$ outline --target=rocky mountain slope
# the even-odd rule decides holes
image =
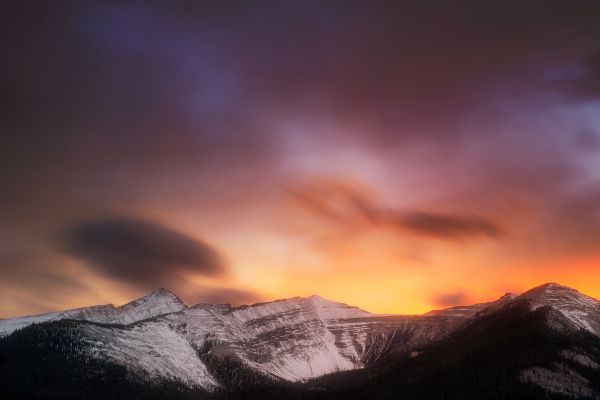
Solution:
[[[385,365],[372,365],[363,371],[353,371],[322,377],[310,383],[317,389],[311,398],[321,400],[342,398],[347,399],[507,399],[511,398],[528,399],[600,399],[600,340],[594,328],[600,316],[600,302],[569,288],[555,284],[545,284],[523,294],[481,309],[467,322],[441,340],[418,346],[409,354],[399,355]]]
[[[188,307],[173,293],[161,289],[121,307],[106,305],[28,317],[0,320],[0,348],[11,341],[27,341],[28,330],[34,328],[38,331],[64,329],[61,321],[65,321],[76,339],[68,345],[77,360],[100,360],[123,369],[134,380],[141,382],[176,382],[191,390],[201,390],[206,393],[220,393],[231,388],[261,384],[278,385],[287,382],[307,382],[304,387],[312,386],[311,379],[334,373],[354,371],[362,376],[388,376],[380,371],[391,371],[401,363],[420,363],[445,349],[443,344],[461,337],[473,336],[472,343],[492,339],[500,330],[490,327],[491,322],[519,315],[519,321],[529,330],[527,320],[539,322],[541,331],[571,337],[585,336],[584,345],[566,345],[556,349],[557,359],[552,363],[522,364],[515,368],[516,380],[522,384],[532,385],[554,394],[594,398],[597,393],[588,370],[596,370],[600,361],[592,344],[597,342],[600,326],[600,302],[572,289],[548,283],[517,296],[508,294],[493,302],[440,310],[420,316],[382,316],[316,296],[289,299],[234,308],[227,304],[200,304]],[[4,368],[19,369],[18,358],[3,361],[0,351],[0,363],[5,362]],[[507,331],[517,327],[509,324],[501,328]]]
[[[231,357],[248,367],[270,378],[291,381],[300,381],[335,372],[361,368],[394,352],[408,351],[416,345],[439,339],[460,325],[468,315],[379,316],[357,308],[315,296],[282,300],[248,306],[234,307],[227,304],[199,304],[188,308],[176,295],[167,290],[161,289],[121,307],[107,305],[0,321],[0,333],[5,335],[31,324],[66,319],[97,323],[82,325],[90,352],[125,366],[134,371],[143,371],[153,376],[178,379],[191,385],[209,389],[218,385],[209,375],[196,353],[201,350],[209,351],[211,355],[221,358]]]
[[[141,298],[119,307],[112,305],[102,305],[23,317],[6,319],[0,319],[0,337],[9,334],[15,330],[25,327],[34,323],[39,323],[64,319],[70,319],[96,322],[100,323],[125,325],[166,314],[181,311],[187,308],[181,300],[177,296],[165,289],[159,289]]]

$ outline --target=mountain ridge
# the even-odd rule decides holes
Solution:
[[[186,309],[209,307],[224,307],[228,306],[231,310],[240,310],[249,308],[253,308],[269,304],[313,299],[317,298],[328,302],[341,304],[351,308],[357,309],[372,315],[385,316],[398,316],[402,317],[415,316],[422,316],[461,307],[468,307],[478,305],[491,304],[497,301],[497,300],[469,305],[460,305],[454,306],[444,309],[432,310],[422,314],[405,314],[385,313],[381,314],[373,313],[362,309],[358,306],[354,306],[334,300],[327,299],[319,295],[297,296],[247,304],[242,304],[234,307],[231,303],[208,303],[202,302],[188,305],[178,296],[172,291],[166,288],[161,287],[121,305],[116,307],[113,303],[78,307],[71,309],[53,311],[42,313],[19,316],[0,318],[0,335],[3,333],[2,328],[2,323],[8,321],[29,318],[40,318],[41,321],[43,316],[76,315],[84,310],[107,309],[126,309],[150,299],[153,298],[169,298],[174,299],[183,306],[181,310],[171,311],[176,312]],[[501,296],[499,300],[505,296]]]
[[[196,304],[189,307],[171,291],[161,288],[121,306],[98,306],[12,319],[0,320],[0,331],[6,339],[14,340],[29,328],[53,330],[62,328],[61,321],[72,321],[70,328],[76,332],[77,341],[71,344],[84,359],[100,360],[122,367],[138,380],[178,382],[189,388],[217,392],[250,385],[283,382],[302,384],[318,377],[349,371],[384,369],[400,360],[418,358],[433,345],[449,340],[460,332],[479,332],[486,323],[502,315],[545,312],[544,326],[561,334],[576,336],[582,331],[598,339],[600,330],[600,302],[568,287],[552,283],[538,286],[519,295],[505,294],[495,301],[434,311],[421,315],[394,315],[374,314],[356,307],[315,296],[298,297],[235,307],[228,304]],[[554,381],[548,378],[560,372],[532,367],[523,373],[524,379],[533,384],[551,387]],[[568,356],[569,360],[587,360],[587,365],[600,365],[600,360],[592,357],[590,352],[573,348],[558,349]],[[565,378],[564,381],[582,383],[582,379]],[[495,335],[496,331],[485,328],[488,335]]]
[[[485,313],[486,309],[500,306],[519,298],[525,298],[534,302],[533,307],[543,306],[541,299],[547,298],[549,294],[560,292],[571,294],[589,299],[586,303],[600,306],[600,302],[572,288],[552,282],[548,282],[530,289],[519,295],[508,292],[495,300],[467,305],[459,305],[441,309],[432,310],[422,314],[376,314],[348,304],[324,298],[314,294],[306,297],[298,296],[248,304],[233,306],[229,303],[197,303],[189,306],[171,290],[161,287],[120,306],[112,304],[97,305],[18,317],[0,318],[0,337],[29,324],[68,318],[73,319],[104,323],[128,324],[186,310],[207,308],[226,309],[231,312],[261,307],[274,304],[317,300],[324,303],[335,304],[363,313],[365,317],[395,317],[402,318],[426,316],[451,316],[460,317],[473,316],[479,313]],[[597,334],[600,330],[600,323],[598,327],[589,328]]]

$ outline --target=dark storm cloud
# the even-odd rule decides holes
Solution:
[[[203,2],[64,2],[60,7],[42,3],[6,5],[3,14],[3,50],[10,63],[2,63],[6,119],[15,128],[27,131],[50,146],[38,151],[85,151],[87,146],[112,147],[111,157],[135,154],[142,138],[146,139],[144,152],[150,157],[167,135],[177,131],[177,154],[188,152],[206,156],[229,145],[251,145],[254,152],[267,144],[252,112],[280,112],[282,116],[320,111],[335,117],[381,126],[374,141],[415,135],[408,127],[420,127],[419,132],[440,137],[457,134],[457,124],[446,125],[446,132],[435,131],[440,122],[457,122],[469,108],[488,101],[498,85],[521,89],[528,79],[539,80],[546,70],[588,65],[596,72],[594,58],[589,55],[600,35],[596,17],[600,11],[597,1],[510,1],[485,4],[475,1],[448,2],[439,0],[414,3],[398,1],[290,2],[267,1],[214,4]],[[52,140],[44,129],[52,129]],[[134,137],[122,137],[122,131]]]
[[[600,9],[597,3],[587,1],[575,4],[562,1],[512,1],[489,4],[473,1],[450,2],[440,1],[413,2],[389,1],[370,3],[349,1],[339,8],[336,2],[271,3],[269,12],[253,12],[243,7],[224,20],[225,24],[237,22],[226,43],[233,48],[244,68],[242,72],[254,89],[256,98],[288,115],[321,113],[370,131],[363,139],[378,144],[394,144],[426,138],[444,140],[464,135],[463,121],[481,112],[504,96],[526,95],[537,90],[535,83],[549,73],[585,66],[586,59],[600,33],[596,17]],[[237,20],[245,13],[252,16],[244,21]]]
[[[315,216],[348,227],[352,227],[364,222],[373,227],[380,227],[391,228],[401,234],[410,233],[428,237],[447,240],[489,238],[499,239],[506,234],[497,224],[483,217],[472,215],[447,214],[422,211],[406,211],[392,209],[385,205],[382,200],[377,198],[363,185],[337,181],[313,179],[312,183],[298,186],[289,192],[295,202]]]
[[[93,220],[80,223],[67,229],[60,235],[61,245],[66,252],[91,264],[94,268],[118,281],[130,283],[143,287],[155,287],[170,281],[177,280],[183,272],[194,273],[210,276],[219,276],[226,273],[222,258],[212,246],[162,225],[146,220],[121,217]]]
[[[12,61],[0,65],[0,114],[0,177],[6,189],[0,199],[1,211],[8,218],[44,218],[38,206],[41,201],[57,211],[64,207],[74,211],[123,199],[130,201],[145,191],[144,174],[154,174],[155,180],[177,187],[179,179],[172,179],[174,170],[200,179],[211,171],[223,170],[223,165],[246,162],[253,157],[269,159],[271,140],[265,140],[261,123],[251,118],[249,104],[242,105],[236,94],[238,84],[219,54],[219,43],[209,39],[215,31],[182,27],[158,6],[139,2],[93,2],[85,3],[67,1],[59,6],[41,3],[4,3],[0,19],[0,49],[3,59]]]
[[[495,102],[518,93],[540,89],[534,84],[557,69],[568,82],[588,82],[586,94],[597,84],[598,59],[593,54],[600,36],[597,18],[600,6],[596,1],[509,1],[486,4],[476,1],[436,1],[418,2],[389,1],[297,2],[260,1],[251,3],[163,2],[63,2],[60,6],[36,2],[6,2],[3,6],[0,45],[5,62],[0,67],[2,145],[0,149],[0,175],[7,188],[1,202],[17,216],[33,215],[40,201],[57,206],[85,207],[91,201],[108,203],[137,196],[129,190],[131,181],[141,192],[147,189],[141,176],[152,170],[157,179],[176,186],[168,171],[209,178],[241,166],[245,169],[279,163],[282,132],[270,120],[325,118],[358,127],[357,140],[380,146],[400,146],[407,141],[428,141],[431,146],[456,147],[476,134],[463,127],[463,122],[493,108]],[[477,129],[477,136],[493,135],[492,129]],[[337,139],[344,142],[354,136],[348,133]],[[572,68],[585,68],[584,77]],[[532,140],[541,134],[531,131]]]
[[[435,295],[432,299],[433,304],[437,306],[442,307],[455,306],[463,304],[467,301],[468,297],[467,293],[461,292],[453,292],[451,293],[442,293]]]

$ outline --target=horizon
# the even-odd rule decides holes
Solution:
[[[306,296],[297,296],[267,300],[255,303],[241,304],[233,304],[228,302],[222,303],[208,303],[204,302],[196,303],[188,303],[175,292],[165,287],[161,287],[153,290],[141,296],[120,304],[109,303],[107,304],[95,304],[85,305],[68,309],[54,310],[46,313],[53,313],[87,308],[99,306],[111,306],[119,308],[145,298],[155,293],[165,291],[177,297],[183,304],[187,308],[192,308],[198,305],[229,305],[234,309],[247,307],[251,307],[278,302],[289,301],[297,299],[309,299],[312,297],[317,297],[329,302],[338,303],[342,304],[365,311],[374,315],[389,316],[421,316],[431,312],[439,311],[464,306],[471,306],[476,304],[493,302],[503,298],[508,295],[513,295],[517,297],[523,294],[545,286],[549,286],[554,285],[573,290],[588,297],[593,297],[573,287],[566,286],[556,282],[547,282],[529,288],[522,292],[516,293],[510,292],[506,292],[493,298],[473,303],[458,304],[436,309],[431,309],[422,313],[414,314],[386,313],[377,313],[355,304],[350,304],[334,299],[326,298],[318,294],[313,294]],[[38,314],[32,314],[7,317],[0,316],[0,320],[23,318],[46,314],[45,312]]]
[[[157,287],[168,287],[188,302],[247,304],[313,293],[380,314],[418,314],[455,305],[479,303],[505,292],[520,293],[542,282],[558,282],[600,299],[600,30],[598,1],[531,0],[494,2],[429,0],[420,2],[390,0],[211,2],[90,1],[59,2],[6,1],[0,16],[0,83],[0,305],[0,315],[6,318],[105,303],[122,304]]]

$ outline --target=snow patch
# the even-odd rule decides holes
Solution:
[[[598,397],[590,386],[590,382],[585,378],[581,376],[571,369],[564,365],[559,372],[545,368],[537,367],[527,369],[522,371],[520,375],[520,380],[525,383],[531,383],[537,385],[550,392],[576,398],[584,397],[597,399]]]

